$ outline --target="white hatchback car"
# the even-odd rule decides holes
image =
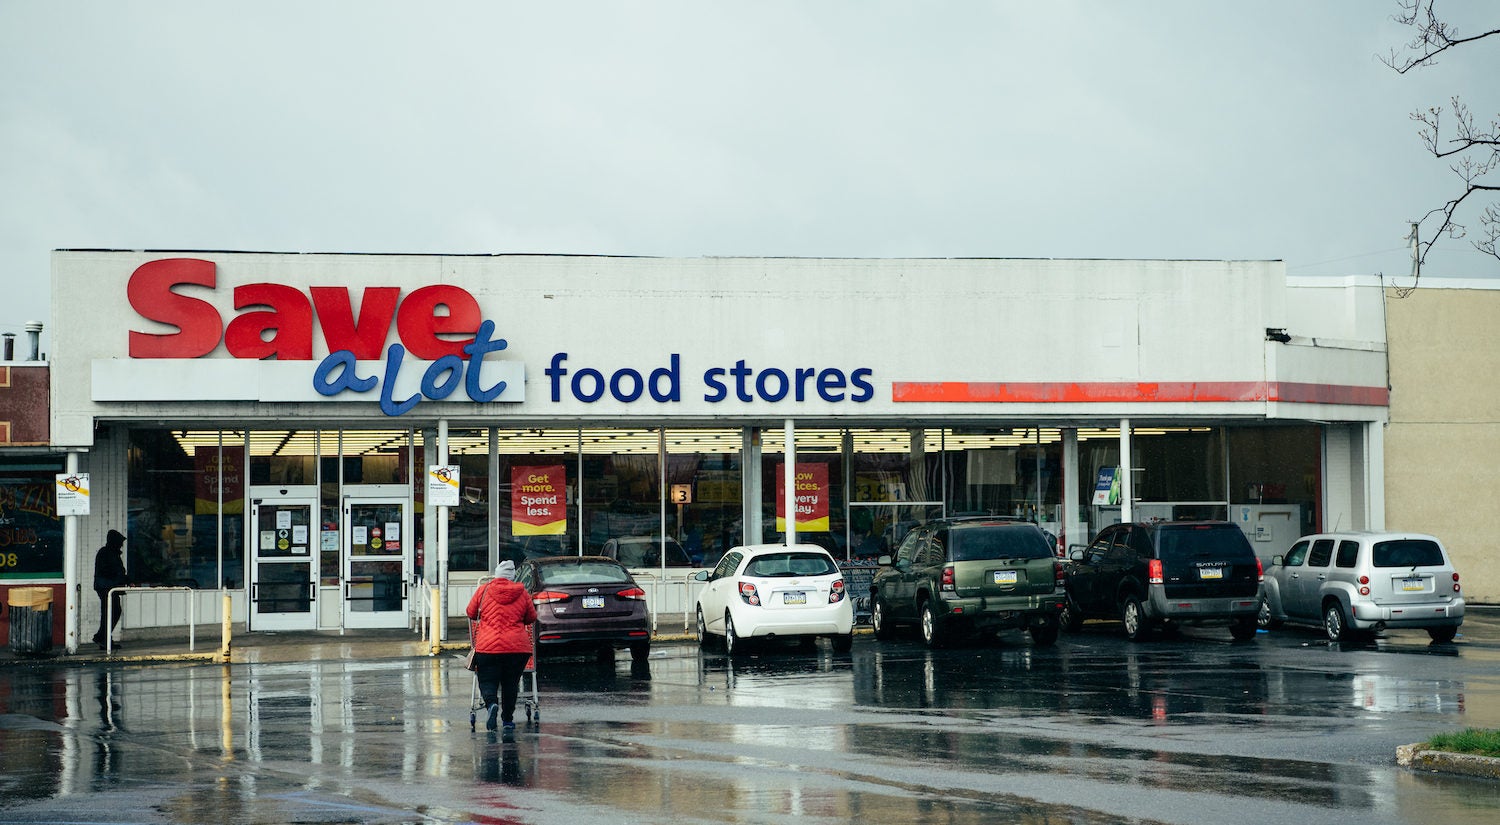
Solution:
[[[722,639],[727,653],[734,655],[742,650],[744,640],[796,639],[810,641],[820,636],[829,638],[835,652],[848,652],[852,647],[853,607],[840,569],[828,551],[818,546],[770,544],[734,547],[724,555],[712,571],[698,571],[692,579],[706,583],[697,596],[696,612],[697,632],[701,647],[709,647],[715,639]]]
[[[1434,536],[1408,533],[1342,532],[1307,536],[1299,539],[1284,556],[1276,556],[1264,575],[1264,596],[1259,619],[1261,627],[1275,627],[1284,621],[1322,626],[1329,641],[1347,641],[1388,629],[1424,629],[1434,642],[1451,642],[1463,621],[1465,604],[1458,574],[1441,543]]]

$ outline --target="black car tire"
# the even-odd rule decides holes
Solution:
[[[707,630],[705,621],[702,610],[700,605],[696,612],[696,632],[700,649],[709,649],[713,646],[714,642],[711,635]]]
[[[879,640],[889,640],[895,636],[895,631],[889,620],[887,609],[882,600],[876,597],[873,604],[871,621],[875,638]]]
[[[1427,632],[1431,639],[1435,643],[1447,643],[1452,641],[1457,634],[1457,628],[1451,626],[1447,627],[1435,627],[1427,628]]]
[[[1329,642],[1343,642],[1352,640],[1353,636],[1345,621],[1341,606],[1337,601],[1330,601],[1324,605],[1323,623],[1325,634]]]
[[[724,622],[725,630],[724,639],[725,653],[731,657],[739,654],[743,652],[743,643],[735,631],[731,615],[726,611]]]
[[[1083,614],[1070,595],[1064,599],[1064,606],[1058,617],[1059,624],[1069,632],[1078,632],[1084,624]]]
[[[1152,624],[1139,598],[1133,594],[1126,596],[1122,603],[1121,614],[1125,635],[1130,641],[1137,642],[1148,640],[1151,634]]]
[[[851,630],[851,633],[837,635],[830,637],[831,647],[834,653],[841,654],[846,654],[851,652],[853,644],[853,634]]]
[[[1276,629],[1282,626],[1282,621],[1273,617],[1267,599],[1262,598],[1258,610],[1256,619],[1258,627],[1265,629]]]
[[[1029,629],[1034,647],[1046,647],[1054,645],[1058,639],[1060,628],[1058,624],[1049,623],[1045,625],[1032,625]]]
[[[1259,628],[1258,618],[1254,616],[1237,617],[1231,625],[1230,629],[1232,638],[1238,641],[1248,641],[1254,639]]]
[[[932,606],[932,602],[930,599],[923,602],[919,609],[920,624],[922,640],[927,647],[932,648],[942,647],[944,641],[938,618]]]

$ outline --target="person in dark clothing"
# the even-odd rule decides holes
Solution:
[[[123,560],[123,552],[126,536],[114,529],[107,533],[106,543],[96,552],[93,587],[100,600],[100,619],[99,629],[92,639],[101,649],[107,647],[108,637],[122,618],[122,608],[120,594],[114,594],[111,600],[109,591],[113,588],[128,585],[129,579]],[[112,601],[112,612],[105,609],[108,601]]]
[[[533,652],[532,627],[537,618],[534,604],[525,587],[511,578],[515,575],[513,562],[505,559],[496,568],[496,577],[477,590],[467,608],[466,615],[477,623],[474,630],[475,670],[481,696],[488,710],[487,730],[494,731],[498,714],[503,725],[503,740],[512,742],[514,735],[514,710],[519,695],[521,678]]]

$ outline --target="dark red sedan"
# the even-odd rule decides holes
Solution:
[[[639,587],[627,569],[614,559],[598,556],[555,556],[527,560],[518,568],[517,578],[532,595],[537,611],[536,639],[538,655],[588,653],[611,653],[618,648],[629,648],[634,662],[647,660],[650,648],[651,618],[644,589]]]

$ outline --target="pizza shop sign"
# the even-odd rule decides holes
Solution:
[[[126,287],[129,303],[140,316],[175,329],[171,332],[129,331],[128,354],[131,359],[196,359],[210,355],[221,345],[235,359],[284,362],[313,361],[315,324],[330,351],[313,370],[313,389],[323,397],[379,390],[381,411],[394,417],[407,413],[425,399],[442,400],[462,390],[472,402],[511,401],[504,379],[487,381],[483,373],[485,355],[507,349],[506,340],[495,337],[495,322],[483,319],[477,300],[461,287],[440,284],[420,287],[403,297],[399,287],[364,287],[357,316],[348,286],[312,286],[305,291],[280,283],[251,283],[233,288],[234,317],[226,323],[212,303],[177,290],[183,287],[217,288],[217,270],[213,261],[177,258],[147,262],[133,272]],[[702,372],[704,402],[808,400],[864,403],[875,395],[869,367],[847,371],[836,368],[754,369],[741,358],[732,366],[713,366]],[[545,371],[553,400],[592,403],[606,397],[628,403],[647,397],[661,403],[680,402],[683,396],[682,356],[673,352],[666,366],[644,371],[625,366],[608,375],[598,369],[566,367],[567,353],[556,353]],[[417,392],[397,399],[397,378],[408,355],[427,364]],[[520,386],[524,372],[507,373]],[[394,324],[397,342],[386,345]]]

